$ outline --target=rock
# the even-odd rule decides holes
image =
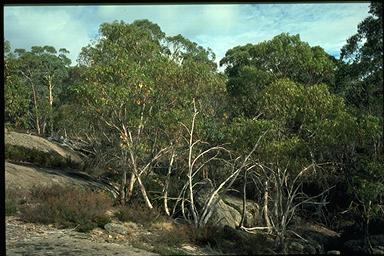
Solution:
[[[92,235],[97,236],[101,236],[105,233],[104,232],[101,228],[94,228],[90,233]]]
[[[253,227],[258,225],[262,222],[260,213],[259,215],[259,210],[260,210],[258,205],[256,202],[247,200],[246,207],[245,223],[243,224],[247,227]],[[231,196],[226,196],[222,199],[226,204],[232,207],[237,210],[240,214],[241,216],[242,212],[243,204],[242,198],[239,198]]]
[[[113,233],[125,235],[129,233],[128,227],[127,229],[124,225],[123,225],[115,223],[107,223],[104,227],[108,232]]]
[[[383,246],[377,246],[379,247],[374,247],[372,250],[373,254],[378,255],[384,255],[384,250]]]
[[[187,244],[183,244],[181,248],[184,250],[191,252],[195,252],[199,249],[195,246],[194,246]]]
[[[225,226],[223,225],[227,225],[233,228],[234,228],[239,225],[239,224],[241,220],[241,216],[239,212],[237,210],[230,206],[224,203],[224,201],[220,199],[217,203],[214,209],[213,209],[211,217],[209,222],[212,224],[220,225]]]
[[[304,249],[304,253],[309,254],[318,254],[316,253],[320,252],[319,246],[318,245],[306,244],[305,243]]]
[[[328,253],[326,254],[331,255],[339,255],[342,253],[340,251],[336,250],[331,250],[326,252]]]
[[[304,252],[304,248],[306,248],[301,244],[297,242],[291,242],[288,246],[288,250],[289,252],[302,253]]]
[[[233,228],[239,225],[241,218],[241,214],[234,208],[228,205],[217,195],[215,199],[217,203],[212,207],[211,215],[208,221],[208,224],[223,226],[227,225]],[[199,190],[196,190],[196,206],[201,209],[206,201],[210,195],[212,188],[209,181],[205,181],[205,182]]]
[[[132,222],[127,222],[123,224],[125,225],[124,226],[130,230],[135,231],[133,230],[138,230],[139,228],[139,227],[136,223]]]
[[[12,146],[28,151],[34,150],[34,154],[39,154],[39,156],[44,156],[48,158],[46,159],[54,158],[54,160],[64,162],[62,163],[72,162],[80,167],[83,165],[83,161],[81,158],[81,156],[74,151],[70,149],[64,148],[57,144],[49,140],[42,137],[27,134],[23,133],[13,132],[7,132],[4,137],[5,141],[6,148]],[[21,159],[25,161],[30,161],[30,159]]]

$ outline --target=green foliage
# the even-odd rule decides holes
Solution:
[[[47,224],[54,224],[59,227],[66,228],[75,228],[81,232],[86,232],[91,230],[96,227],[105,227],[103,226],[111,220],[104,213],[113,206],[112,205],[111,199],[105,194],[101,192],[93,192],[83,189],[57,186],[59,187],[36,187],[32,189],[29,204],[22,207],[20,217],[25,221]]]
[[[341,62],[338,69],[337,78],[338,83],[335,91],[345,96],[346,99],[349,104],[363,110],[381,117],[383,116],[383,91],[382,87],[383,81],[383,27],[382,23],[383,7],[382,2],[372,2],[370,6],[370,15],[361,22],[358,26],[357,33],[348,39],[346,45],[341,48]]]
[[[11,52],[11,46],[9,41],[5,41],[4,46],[4,80],[5,84],[4,88],[5,98],[5,122],[11,123],[14,127],[19,128],[28,128],[28,109],[30,101],[29,98],[29,92],[28,88],[24,86],[21,79],[17,73],[17,61],[14,56]]]
[[[356,121],[348,112],[341,97],[335,95],[330,92],[327,85],[321,84],[306,86],[299,84],[287,79],[280,79],[272,83],[257,94],[258,100],[256,105],[259,110],[259,117],[250,119],[246,117],[234,118],[226,130],[229,141],[237,147],[235,149],[240,155],[250,151],[261,134],[268,130],[256,153],[259,160],[269,163],[278,163],[294,170],[298,170],[314,161],[321,162],[334,161],[344,153],[350,142],[350,136],[355,133]]]
[[[228,50],[224,58],[220,61],[220,65],[226,65],[225,71],[229,78],[227,85],[227,92],[237,101],[239,101],[239,105],[235,104],[247,116],[253,117],[258,115],[259,111],[255,106],[260,98],[257,96],[258,92],[277,79],[286,78],[292,81],[306,85],[312,85],[322,83],[333,83],[334,77],[335,61],[320,46],[311,47],[306,43],[301,41],[299,35],[292,36],[288,34],[284,33],[273,38],[272,40],[253,45],[238,46]]]
[[[10,44],[5,45],[7,52],[5,56],[5,69],[4,78],[5,82],[6,110],[6,118],[17,128],[29,129],[28,128],[40,129],[40,133],[44,132],[46,127],[49,127],[52,133],[54,125],[52,121],[54,109],[50,109],[50,104],[47,99],[49,99],[49,88],[51,88],[52,101],[62,89],[63,85],[63,81],[67,76],[67,68],[71,61],[66,56],[68,51],[61,48],[58,54],[53,46],[32,46],[31,51],[27,51],[24,49],[15,49],[13,53],[10,52]]]
[[[347,186],[348,197],[344,201],[353,200],[363,206],[372,205],[373,214],[378,215],[383,204],[383,119],[382,62],[383,54],[382,3],[371,3],[370,15],[359,24],[357,33],[348,39],[341,51],[341,60],[335,60],[319,46],[311,46],[300,39],[299,35],[280,34],[270,40],[255,44],[248,44],[229,49],[219,64],[225,66],[225,74],[218,74],[214,53],[181,35],[167,36],[158,25],[147,20],[136,20],[130,24],[122,21],[100,24],[98,39],[82,49],[77,67],[69,67],[68,50],[46,46],[33,46],[30,51],[22,49],[11,50],[10,42],[4,41],[5,124],[14,128],[50,130],[92,140],[92,148],[97,151],[93,160],[93,166],[118,172],[126,169],[132,162],[127,153],[134,152],[137,166],[145,166],[156,151],[171,144],[176,148],[175,173],[172,172],[169,197],[177,196],[185,181],[183,173],[187,165],[185,125],[189,126],[193,113],[193,100],[198,111],[193,139],[207,142],[197,146],[192,154],[197,154],[211,145],[229,143],[228,147],[236,157],[248,154],[260,136],[267,131],[252,159],[272,166],[285,167],[293,173],[312,163],[332,163],[317,170],[329,180],[336,175],[339,181]],[[36,204],[25,212],[31,219],[48,223],[55,222],[68,227],[78,223],[83,230],[106,223],[109,219],[101,214],[92,215],[88,221],[84,210],[70,204],[73,194],[62,190],[63,200],[58,194],[38,192]],[[5,152],[6,158],[56,168],[70,167],[77,168],[76,164],[50,152],[46,153],[14,146],[7,146]],[[140,205],[131,205],[118,210],[117,217],[123,221],[134,221],[147,225],[165,218],[156,210],[150,211]],[[192,230],[189,238],[196,242],[213,244],[223,243],[223,249],[235,246],[218,231],[208,227],[203,230]],[[206,167],[214,184],[227,176],[229,169],[223,164],[213,161]],[[158,180],[147,178],[142,181],[149,191],[160,192],[164,176]],[[185,238],[184,231],[174,231],[164,243],[176,246]],[[14,214],[18,209],[19,201],[9,194],[6,204],[7,213]],[[254,245],[259,240],[246,239],[236,252],[251,253]],[[54,85],[54,103],[51,110],[48,100],[48,84]],[[320,186],[329,185],[316,176],[307,182]],[[166,168],[169,161],[163,157],[156,162]],[[86,195],[78,200],[95,205]],[[37,215],[38,211],[44,212],[41,220]],[[132,139],[123,132],[128,128]],[[42,194],[51,199],[44,203]],[[228,155],[217,155],[227,160]],[[78,222],[73,219],[80,215]]]

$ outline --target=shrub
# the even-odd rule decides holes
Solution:
[[[169,247],[180,247],[182,244],[190,241],[190,236],[189,232],[190,226],[188,225],[174,225],[172,229],[169,229],[163,230],[162,235],[157,237],[155,242],[160,245],[165,245]]]
[[[17,215],[18,212],[20,208],[20,206],[27,202],[27,194],[24,190],[6,187],[5,194],[5,212],[6,216],[10,216]]]
[[[134,223],[139,223],[146,227],[149,227],[154,223],[168,220],[168,217],[162,214],[160,210],[156,208],[152,209],[148,209],[144,204],[136,203],[132,203],[132,204],[125,206],[120,207],[116,213],[115,215],[119,220],[124,222],[129,221],[136,222]]]
[[[189,229],[189,239],[193,242],[200,245],[216,245],[219,234],[221,229],[219,227],[211,225],[207,225],[205,226],[200,228],[196,228],[192,225]]]
[[[47,224],[52,223],[59,227],[65,228],[69,227],[71,228],[76,227],[79,232],[86,232],[96,227],[102,227],[111,220],[105,215],[106,211],[111,208],[112,204],[111,200],[105,193],[99,192],[93,192],[86,189],[82,189],[57,186],[59,187],[36,187],[31,190],[31,204],[21,208],[21,218],[26,221]]]

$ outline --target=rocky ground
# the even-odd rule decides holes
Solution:
[[[38,225],[30,223],[25,223],[19,220],[15,217],[6,217],[6,251],[7,255],[61,255],[103,255],[107,256],[114,255],[131,255],[136,256],[157,255],[157,254],[134,247],[130,244],[118,239],[117,235],[108,235],[104,236],[95,231],[88,234],[80,233],[70,229],[57,229],[51,226],[45,225]]]
[[[38,150],[42,152],[49,153],[53,152],[58,154],[63,158],[68,158],[75,162],[80,164],[82,161],[80,156],[75,152],[69,148],[61,146],[57,143],[55,143],[44,138],[30,134],[21,133],[17,132],[9,131],[5,130],[5,144],[8,145],[20,146],[25,148]]]

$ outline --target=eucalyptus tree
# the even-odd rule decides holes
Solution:
[[[384,155],[383,138],[383,113],[384,108],[383,95],[383,4],[379,2],[371,2],[369,9],[369,16],[359,23],[356,34],[351,36],[341,50],[340,62],[337,74],[337,83],[334,90],[345,98],[347,103],[353,110],[356,121],[355,135],[351,141],[350,150],[346,151],[344,174],[348,185],[348,191],[352,198],[352,204],[358,214],[364,236],[365,246],[367,250],[371,249],[369,237],[369,223],[372,218],[383,216],[384,211],[383,184],[384,179],[383,164]]]
[[[91,122],[97,125],[101,131],[109,137],[110,142],[116,144],[116,151],[122,164],[122,186],[121,192],[124,203],[132,194],[137,181],[148,208],[153,206],[141,177],[149,172],[156,162],[174,154],[165,154],[169,151],[180,150],[183,146],[179,135],[181,131],[180,122],[190,117],[190,105],[194,97],[205,113],[211,113],[216,110],[209,97],[213,95],[218,95],[216,88],[223,88],[224,80],[216,74],[213,58],[208,51],[194,43],[180,36],[167,38],[157,25],[147,20],[139,20],[129,24],[124,22],[102,23],[99,30],[100,36],[95,42],[83,48],[79,59],[80,67],[84,70],[83,81],[73,88],[79,102],[83,102],[83,110],[91,114],[94,118]],[[175,56],[182,53],[171,50],[178,47],[182,50],[183,61],[180,63]],[[131,171],[131,176],[128,185],[127,175],[129,171],[128,165]],[[178,158],[174,162],[179,162],[182,157]]]
[[[29,127],[28,123],[29,115],[30,91],[26,85],[22,83],[22,80],[17,71],[17,60],[11,50],[11,46],[9,41],[4,41],[4,82],[5,104],[5,122],[17,128],[21,128],[28,129]]]
[[[32,94],[31,99],[32,105],[34,110],[32,115],[34,122],[34,127],[38,134],[44,134],[48,123],[51,135],[54,130],[53,115],[54,117],[54,103],[55,95],[62,89],[63,81],[67,76],[67,71],[70,61],[66,56],[69,52],[63,48],[57,52],[53,46],[32,46],[31,51],[27,51],[24,49],[15,49],[14,54],[15,74],[24,88],[30,86]]]
[[[227,89],[228,94],[233,98],[234,104],[239,110],[238,116],[242,114],[251,117],[258,116],[259,112],[255,105],[258,100],[257,93],[272,82],[282,78],[286,78],[305,85],[312,85],[322,83],[331,84],[334,80],[335,60],[320,47],[316,46],[311,47],[308,43],[301,41],[300,35],[290,35],[287,33],[283,33],[274,37],[273,39],[256,44],[247,44],[243,46],[237,46],[227,51],[224,58],[220,61],[220,65],[225,66],[225,72],[228,76]]]
[[[348,104],[375,115],[381,118],[383,115],[383,87],[382,89],[383,80],[383,5],[379,2],[372,2],[370,5],[369,16],[364,19],[357,27],[357,33],[348,38],[346,44],[341,48],[340,63],[337,75],[337,82],[335,90],[346,98]]]
[[[149,209],[153,207],[141,178],[142,174],[149,171],[150,166],[166,151],[167,146],[157,145],[156,128],[154,124],[158,121],[154,118],[159,110],[156,104],[159,94],[156,85],[156,77],[162,73],[158,71],[165,59],[161,54],[161,48],[157,36],[161,37],[161,33],[156,33],[158,26],[148,21],[135,22],[131,24],[116,21],[112,23],[104,23],[99,26],[100,37],[96,42],[83,48],[80,57],[80,63],[85,69],[85,81],[74,89],[82,100],[86,111],[93,112],[97,120],[93,120],[103,130],[110,130],[111,141],[116,142],[123,169],[122,174],[121,199],[123,204],[132,194],[135,182],[138,181],[144,199]],[[127,192],[127,181],[128,165],[132,171],[129,187]]]

